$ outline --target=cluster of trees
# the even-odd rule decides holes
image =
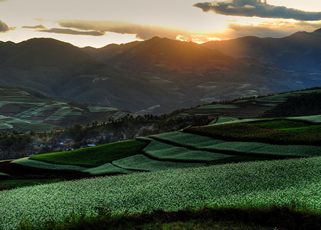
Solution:
[[[31,143],[32,139],[29,135],[25,135],[21,133],[20,133],[16,130],[12,130],[14,131],[10,134],[4,131],[0,131],[0,160],[7,159],[14,159],[26,156],[26,150],[29,146],[30,142]]]
[[[149,114],[136,116],[131,115],[127,114],[128,115],[115,120],[110,117],[109,122],[104,122],[100,123],[95,120],[90,126],[89,124],[85,127],[79,124],[76,124],[70,127],[66,127],[65,131],[61,134],[60,138],[63,137],[69,137],[75,140],[77,143],[75,147],[86,144],[83,139],[87,137],[99,136],[104,135],[105,137],[101,137],[98,143],[100,144],[113,142],[118,141],[124,139],[132,139],[136,136],[144,136],[181,129],[190,125],[201,122],[209,118],[206,116],[197,116],[193,115],[170,117],[166,114],[157,116]]]
[[[39,146],[43,146],[40,152],[51,152],[55,148],[60,145],[59,143],[65,139],[70,138],[75,142],[72,148],[78,148],[82,146],[87,146],[87,139],[94,139],[96,144],[101,144],[114,142],[126,139],[132,139],[138,136],[144,136],[181,129],[194,124],[205,123],[209,121],[207,116],[197,116],[193,115],[181,116],[176,116],[173,114],[166,114],[157,116],[149,114],[136,116],[128,114],[127,115],[118,119],[114,119],[110,118],[108,122],[101,122],[95,121],[83,127],[81,124],[76,124],[70,127],[66,127],[64,131],[58,132],[36,132],[32,129],[28,135],[15,130],[10,134],[4,131],[0,131],[0,160],[5,159],[14,159],[24,157],[36,151],[33,147],[36,145]]]

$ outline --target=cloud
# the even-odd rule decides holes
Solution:
[[[228,25],[228,32],[221,34],[220,38],[224,39],[228,39],[242,37],[251,35],[252,36],[263,37],[261,38],[268,37],[280,38],[283,37],[288,36],[299,31],[308,31],[312,32],[321,27],[321,22],[313,23],[301,21],[297,22],[291,22],[283,20],[277,20],[272,22],[270,21],[266,22],[256,25],[243,25],[232,23]]]
[[[162,37],[166,37],[174,39],[176,38],[178,34],[187,34],[187,32],[182,30],[170,28],[161,27],[148,25],[133,24],[133,23],[117,21],[97,21],[75,20],[59,20],[58,22],[61,27],[88,31],[86,30],[101,32],[99,33],[111,32],[123,34],[135,34],[137,39],[149,39],[156,36]]]
[[[22,28],[33,29],[46,29],[46,27],[41,24],[40,25],[32,26],[22,26]]]
[[[224,0],[226,1],[203,2],[194,4],[194,6],[200,8],[205,12],[212,11],[218,14],[226,15],[241,16],[254,17],[252,16],[267,18],[272,18],[293,19],[303,21],[312,21],[321,20],[321,12],[312,12],[304,11],[296,9],[289,8],[282,6],[276,6],[265,3],[267,2],[262,3],[261,0]]]
[[[7,32],[12,29],[15,29],[13,28],[9,28],[8,25],[0,20],[0,32],[3,33]]]
[[[243,25],[235,23],[229,23],[225,31],[221,32],[214,32],[202,33],[184,36],[178,36],[177,39],[183,41],[193,41],[199,43],[207,42],[213,40],[225,40],[248,36],[254,36],[264,38],[268,37],[279,38],[288,36],[299,31],[305,31],[312,32],[317,29],[321,28],[321,22],[304,22],[306,21],[291,22],[287,20],[277,20],[273,21],[269,21],[263,22],[257,25],[253,25],[251,24],[247,25]]]
[[[39,32],[56,33],[61,34],[78,35],[83,35],[98,36],[102,36],[106,34],[104,32],[94,31],[81,31],[69,29],[53,28],[49,29],[37,30],[35,31]]]

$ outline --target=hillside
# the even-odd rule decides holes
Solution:
[[[51,131],[57,129],[63,129],[67,126],[71,126],[77,123],[84,125],[90,124],[94,121],[107,121],[111,118],[116,119],[130,113],[130,112],[110,107],[100,106],[95,106],[63,99],[48,97],[34,91],[21,88],[5,87],[1,86],[0,89],[0,130],[12,131],[14,129],[22,131],[28,131],[32,130],[39,131]]]
[[[183,42],[162,38],[155,37],[149,40],[118,45],[112,44],[100,49],[96,49],[84,48],[83,50],[92,56],[108,65],[118,69],[137,73],[142,72],[147,73],[152,77],[149,82],[186,94],[192,94],[195,99],[199,100],[199,105],[203,102],[209,102],[223,100],[230,100],[238,97],[262,95],[284,91],[296,90],[319,85],[319,79],[311,78],[311,75],[285,69],[271,65],[264,64],[254,59],[248,58],[236,59],[229,56],[216,50],[207,49],[203,46],[188,42]],[[163,106],[173,108],[170,103],[156,105],[147,109],[152,113],[159,113],[164,111]],[[184,107],[188,107],[186,102]]]
[[[17,86],[30,89],[52,97],[62,97],[74,100],[80,102],[106,106],[133,111],[137,111],[166,102],[171,102],[174,106],[181,107],[179,104],[189,100],[188,105],[194,105],[199,101],[193,102],[195,95],[186,92],[182,93],[168,89],[161,85],[150,82],[151,76],[142,73],[138,74],[121,71],[102,63],[83,52],[79,48],[66,43],[51,39],[38,38],[40,39],[31,39],[17,44],[11,43],[2,43],[1,50],[5,53],[0,64],[0,84],[7,86]],[[169,108],[164,108],[164,110],[169,110]]]
[[[214,118],[219,116],[243,118],[255,118],[261,115],[262,113],[267,114],[271,111],[270,117],[296,116],[315,115],[320,114],[319,108],[320,106],[320,100],[314,97],[321,93],[321,89],[318,87],[314,88],[280,93],[276,94],[254,97],[245,97],[233,99],[228,101],[214,102],[193,107],[174,111],[172,113],[178,116],[195,115],[205,115],[210,118]],[[273,111],[278,111],[279,107],[284,113],[273,113]],[[289,98],[297,98],[300,100],[291,99]],[[289,104],[285,101],[289,100]],[[299,104],[295,103],[299,102]]]
[[[237,97],[254,96],[312,87],[320,84],[319,79],[309,74],[293,71],[272,65],[267,65],[250,58],[236,59],[217,50],[210,49],[197,44],[156,37],[145,41],[118,45],[114,44],[98,49],[88,47],[81,49],[70,44],[51,39],[40,38],[31,39],[17,44],[9,42],[0,42],[0,51],[3,55],[0,59],[0,85],[28,88],[51,97],[62,97],[85,103],[118,108],[141,114],[151,113],[156,114],[168,113],[173,110],[193,106],[207,102],[232,99]]]
[[[321,114],[321,103],[320,105],[321,97],[321,93],[319,92],[314,92],[316,93],[305,94],[293,96],[288,98],[283,102],[271,109],[266,111],[262,114],[259,116],[264,118],[271,117],[280,117],[293,116],[297,116],[316,115]]]
[[[188,207],[199,210],[204,204],[216,208],[227,208],[231,207],[243,210],[249,208],[267,208],[273,205],[292,207],[294,199],[297,205],[292,211],[316,211],[315,201],[319,199],[319,194],[315,193],[320,186],[320,152],[321,115],[314,116],[261,119],[246,119],[242,120],[220,117],[210,125],[189,128],[182,131],[153,135],[143,138],[72,151],[36,155],[29,158],[0,162],[1,182],[3,188],[9,189],[15,179],[25,180],[25,186],[41,179],[63,178],[67,180],[106,175],[131,174],[124,176],[102,177],[84,180],[50,184],[38,186],[29,186],[8,191],[1,191],[0,195],[5,202],[13,205],[11,209],[0,208],[1,228],[12,229],[20,221],[18,211],[33,224],[44,224],[44,213],[51,216],[56,223],[60,223],[72,211],[79,214],[86,208],[86,215],[95,215],[97,208],[104,208],[106,204],[112,211],[112,215],[119,213],[138,213],[155,210],[176,211]],[[30,208],[31,202],[38,207],[30,212]],[[18,207],[12,204],[18,200]],[[63,207],[58,212],[56,207]],[[31,198],[37,194],[37,199]]]
[[[283,38],[260,38],[251,36],[223,41],[213,41],[205,43],[203,46],[209,48],[222,51],[222,52],[237,58],[242,57],[250,57],[260,61],[263,63],[268,63],[297,71],[302,71],[310,73],[319,73],[321,70],[320,66],[321,56],[321,47],[320,43],[321,33],[320,29],[311,33],[305,32],[298,32]],[[312,75],[311,79],[318,77],[320,75]]]

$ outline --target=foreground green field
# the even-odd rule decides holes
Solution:
[[[53,219],[59,222],[64,221],[64,217],[74,211],[78,215],[85,211],[86,215],[98,215],[98,208],[105,208],[112,210],[112,214],[128,212],[132,213],[162,209],[166,211],[172,211],[190,207],[197,209],[205,205],[212,207],[225,207],[244,208],[251,207],[262,208],[274,205],[280,206],[285,205],[291,206],[293,201],[297,203],[296,210],[307,210],[316,211],[320,210],[320,205],[321,196],[319,192],[321,188],[321,177],[320,173],[321,163],[321,157],[312,158],[231,164],[195,168],[160,171],[149,173],[137,173],[128,175],[112,177],[105,177],[27,187],[0,192],[0,198],[6,205],[0,207],[0,229],[15,229],[23,217],[28,219],[33,224],[44,223],[48,220]]]
[[[56,224],[64,222],[67,215],[74,213],[78,219],[82,216],[95,219],[102,210],[111,210],[111,214],[150,212],[154,210],[177,211],[188,207],[197,210],[205,205],[209,207],[246,209],[250,208],[267,209],[274,205],[292,207],[295,201],[294,211],[310,211],[316,213],[320,212],[321,169],[320,116],[307,117],[241,120],[229,118],[217,120],[212,124],[207,126],[193,127],[180,131],[166,133],[89,148],[71,151],[36,155],[29,158],[18,159],[5,164],[7,168],[12,165],[36,169],[58,171],[71,170],[94,176],[101,175],[120,175],[112,177],[103,177],[30,186],[37,181],[23,184],[23,177],[20,185],[16,184],[17,189],[0,191],[0,198],[5,205],[0,207],[0,229],[15,229],[24,217],[32,225],[40,224],[39,228],[54,220]],[[2,177],[1,186],[8,186],[12,182],[10,173],[0,167]],[[42,183],[57,181],[51,180]]]

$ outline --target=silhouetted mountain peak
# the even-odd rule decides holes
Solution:
[[[321,28],[318,29],[313,32],[314,33],[320,33],[321,35]]]

